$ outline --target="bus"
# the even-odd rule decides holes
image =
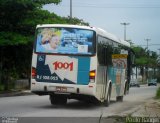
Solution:
[[[66,104],[68,99],[74,99],[86,101],[91,102],[98,102],[102,103],[107,107],[110,103],[110,99],[115,99],[118,101],[123,101],[123,96],[128,92],[129,88],[131,69],[132,64],[133,60],[133,54],[130,45],[127,41],[121,40],[114,35],[100,28],[85,26],[74,25],[56,24],[44,24],[40,25],[37,25],[36,29],[34,46],[33,50],[31,72],[31,91],[38,95],[49,95],[50,102],[54,105],[59,104]]]

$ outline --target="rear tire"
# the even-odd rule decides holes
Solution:
[[[110,84],[107,95],[107,98],[104,102],[104,106],[108,107],[110,104],[111,92],[111,86]]]
[[[124,90],[124,95],[128,94],[127,93],[127,86],[128,84],[126,82]]]
[[[116,99],[117,102],[123,102],[123,96],[117,96]]]
[[[65,105],[67,102],[67,97],[63,95],[50,95],[50,101],[52,105]]]

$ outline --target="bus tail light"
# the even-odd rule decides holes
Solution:
[[[96,71],[94,70],[92,72],[91,70],[89,74],[90,82],[95,82]]]
[[[36,68],[32,67],[32,78],[35,79],[37,74],[36,72]]]

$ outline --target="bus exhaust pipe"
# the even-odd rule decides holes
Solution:
[[[77,93],[79,93],[80,92],[78,87],[77,89]]]

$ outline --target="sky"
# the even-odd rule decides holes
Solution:
[[[155,52],[160,53],[160,41],[160,0],[72,0],[72,16],[77,18],[82,19],[86,22],[87,22],[92,26],[99,27],[113,34],[122,39],[124,39],[124,26],[120,24],[123,23],[128,23],[130,24],[126,26],[126,39],[132,41],[135,45],[139,45],[145,48],[147,47],[147,43],[146,39],[150,39],[148,42],[148,49]],[[70,16],[70,0],[62,0],[62,1],[59,5],[49,4],[43,6],[43,9],[53,12],[60,16],[65,17]]]

